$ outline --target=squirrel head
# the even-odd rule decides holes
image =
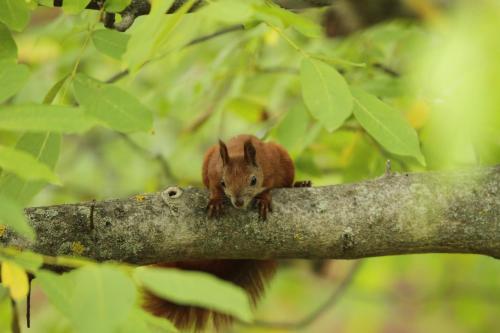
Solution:
[[[263,186],[263,172],[261,168],[257,163],[256,156],[256,150],[251,141],[247,140],[244,144],[244,155],[230,157],[226,145],[219,139],[219,150],[223,165],[222,172],[222,177],[220,184],[226,195],[230,199],[233,207],[245,209],[251,203],[252,199],[266,189]]]

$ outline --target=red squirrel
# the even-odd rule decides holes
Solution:
[[[234,207],[241,209],[247,208],[253,201],[257,204],[260,218],[266,221],[268,213],[271,209],[271,189],[282,187],[306,187],[311,185],[309,181],[293,183],[294,177],[294,164],[286,150],[276,143],[266,143],[251,135],[240,135],[229,140],[226,144],[219,140],[219,144],[208,149],[205,155],[202,170],[203,182],[211,194],[207,208],[209,217],[221,217],[224,196],[228,197]],[[159,265],[165,267],[206,272],[242,287],[246,291],[254,305],[263,293],[265,285],[273,276],[276,264],[273,260],[206,260],[204,261],[178,262]],[[216,329],[231,323],[233,317],[198,307],[178,305],[162,299],[150,294],[146,294],[144,307],[155,315],[169,318],[179,329],[190,329],[201,330],[211,322]]]

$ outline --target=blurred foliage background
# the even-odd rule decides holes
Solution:
[[[3,101],[5,106],[41,102],[55,83],[73,71],[104,81],[128,69],[114,84],[133,95],[153,113],[153,130],[120,134],[107,126],[95,127],[83,133],[64,135],[55,171],[62,185],[46,185],[26,206],[58,204],[129,196],[137,193],[157,191],[173,184],[201,186],[200,168],[204,151],[219,138],[226,139],[240,133],[249,133],[284,144],[296,161],[297,179],[311,179],[316,186],[359,181],[380,176],[384,171],[385,161],[390,158],[394,171],[425,171],[500,163],[500,2],[494,0],[466,1],[407,1],[337,1],[333,6],[300,10],[298,15],[309,23],[302,25],[297,17],[288,22],[267,17],[265,11],[249,12],[244,2],[216,1],[192,13],[180,16],[160,48],[148,53],[147,41],[154,26],[144,15],[121,37],[104,35],[102,45],[96,31],[103,29],[98,11],[86,10],[73,14],[33,4],[28,26],[21,32],[13,32],[19,63],[29,67],[29,75],[19,91]],[[493,259],[478,256],[437,254],[364,259],[343,295],[316,320],[296,331],[303,332],[488,332],[497,332],[500,325],[500,265]],[[332,131],[307,108],[302,95],[301,62],[305,53],[320,55],[343,76],[350,86],[369,92],[400,113],[419,137],[418,154],[396,154],[351,115]],[[266,322],[293,322],[305,317],[321,305],[350,272],[352,261],[285,261],[255,317]],[[61,316],[35,284],[32,306],[32,328],[23,332],[72,332],[68,321]],[[4,289],[0,289],[0,331],[8,331],[11,307]],[[66,80],[53,104],[76,105],[74,87]],[[228,332],[290,332],[291,328],[271,328],[264,325],[237,325]],[[1,128],[0,144],[13,147],[23,133]],[[231,31],[185,47],[191,41],[228,27],[236,27]],[[117,48],[110,48],[108,43],[120,38]]]

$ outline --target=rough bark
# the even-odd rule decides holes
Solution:
[[[9,231],[0,237],[0,245],[24,248],[50,255],[72,255],[76,252],[98,260],[115,260],[138,264],[146,264],[165,261],[214,258],[330,258],[345,259],[387,255],[440,252],[481,254],[500,258],[500,166],[449,172],[435,172],[408,174],[394,174],[361,183],[308,188],[281,189],[273,191],[273,211],[265,222],[259,220],[256,210],[241,211],[227,205],[224,217],[219,220],[211,220],[206,217],[207,191],[195,188],[184,188],[180,196],[173,190],[120,199],[42,207],[27,208],[26,213],[38,236],[36,242],[29,242]]]

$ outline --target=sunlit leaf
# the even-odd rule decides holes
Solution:
[[[132,280],[124,273],[116,268],[103,265],[89,265],[63,275],[59,276],[49,272],[41,272],[37,274],[37,280],[53,305],[70,320],[71,324],[77,332],[87,333],[105,333],[112,332],[124,323],[132,310],[136,300],[136,291]]]
[[[174,333],[178,332],[175,326],[170,322],[167,319],[155,316],[147,312],[140,308],[136,307],[131,312],[127,318],[126,322],[124,322],[118,330],[119,333],[126,333],[149,332],[157,332]]]
[[[110,127],[121,132],[148,131],[152,128],[152,112],[145,106],[134,96],[119,87],[99,82],[88,77],[82,74],[78,74],[74,81],[74,88],[75,94],[80,104],[85,107],[86,113],[103,121]]]
[[[0,22],[4,23],[11,29],[17,31],[21,31],[25,28],[29,21],[31,14],[27,2],[22,0],[0,0]]]
[[[104,29],[93,31],[92,36],[92,40],[96,48],[100,52],[116,59],[120,59],[125,52],[127,48],[127,44],[130,38],[128,34],[122,32],[118,32],[114,30]]]
[[[297,14],[291,11],[280,7],[272,3],[268,3],[267,5],[255,6],[255,11],[258,13],[257,17],[262,20],[270,23],[276,25],[278,19],[280,23],[279,26],[284,27],[291,27],[307,37],[313,38],[322,37],[322,31],[321,26],[305,17],[302,15]]]
[[[200,11],[200,14],[214,20],[226,23],[238,23],[242,24],[246,21],[252,17],[253,11],[251,4],[244,1],[220,0],[215,2],[211,2],[208,6],[204,6]]]
[[[59,155],[61,140],[61,135],[57,133],[50,133],[26,133],[21,136],[15,147],[18,150],[24,151],[34,156],[36,160],[46,165],[53,170],[57,161]],[[4,172],[0,177],[0,193],[14,199],[23,205],[27,205],[34,195],[46,185],[46,182],[40,181],[28,181],[21,178],[12,173]]]
[[[314,118],[316,118],[327,130],[332,131],[340,127],[351,114],[353,105],[352,96],[345,80],[334,68],[318,60],[306,58],[301,62],[301,80],[303,100]]]
[[[29,180],[45,180],[52,183],[59,184],[60,182],[58,178],[47,165],[40,162],[32,155],[24,151],[15,149],[10,147],[4,147],[0,146],[0,167],[5,171],[11,172],[24,179]]]
[[[405,156],[414,156],[420,163],[425,164],[425,161],[420,149],[418,137],[415,131],[400,113],[387,105],[374,96],[359,89],[351,89],[355,100],[354,114],[356,118],[366,131],[386,149],[392,153]]]
[[[96,119],[88,116],[84,113],[82,108],[65,106],[44,105],[36,104],[30,104],[26,105],[9,105],[0,107],[0,129],[19,131],[50,131],[64,133],[84,132],[99,123]]]
[[[180,304],[193,305],[209,308],[234,316],[244,321],[248,321],[252,318],[249,300],[244,290],[230,283],[218,279],[212,275],[200,272],[189,272],[172,269],[163,269],[147,267],[140,267],[135,270],[134,277],[147,289],[159,296]]]
[[[91,0],[64,0],[62,3],[63,10],[67,13],[70,14],[75,14],[79,13],[83,10],[84,10]]]
[[[106,0],[104,4],[104,9],[105,7],[106,12],[110,12],[115,13],[120,12],[126,8],[131,2],[131,0]]]
[[[11,228],[15,231],[24,236],[30,239],[34,239],[34,233],[31,227],[28,223],[24,214],[23,207],[19,203],[12,199],[0,193],[0,224]]]
[[[1,277],[2,283],[7,289],[8,287],[11,297],[15,300],[19,300],[23,299],[27,296],[29,288],[28,277],[26,271],[15,263],[8,261],[3,261],[1,265]]]
[[[145,62],[152,57],[156,38],[165,23],[165,13],[168,9],[173,4],[173,0],[152,0],[150,13],[144,17],[136,19],[133,26],[128,31],[131,35],[124,58],[132,72],[136,71]],[[144,38],[144,36],[148,36],[148,38]]]

